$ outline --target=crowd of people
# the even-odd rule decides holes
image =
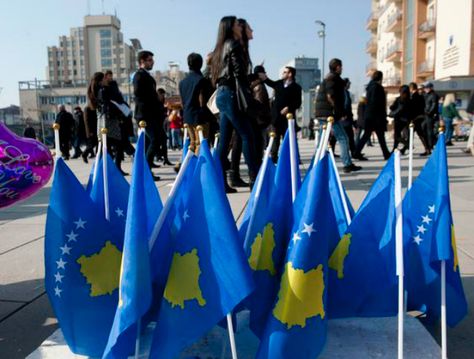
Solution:
[[[271,152],[272,160],[276,163],[281,139],[288,127],[287,114],[295,114],[302,104],[302,89],[296,82],[296,69],[289,66],[285,67],[280,80],[272,81],[262,65],[253,66],[249,45],[253,37],[253,30],[247,20],[227,15],[220,20],[215,48],[205,59],[198,53],[189,54],[187,60],[189,72],[179,84],[182,109],[167,108],[165,104],[165,91],[157,86],[151,71],[154,65],[154,53],[142,50],[138,55],[138,71],[133,75],[134,117],[137,125],[142,121],[146,121],[146,158],[151,170],[160,166],[155,161],[161,159],[164,165],[173,165],[168,159],[168,148],[179,151],[183,146],[183,125],[187,126],[191,151],[198,151],[200,143],[198,125],[202,128],[204,138],[212,145],[217,131],[220,135],[216,150],[224,173],[226,192],[236,192],[235,187],[253,186],[261,163],[270,132],[277,134]],[[334,119],[330,141],[332,148],[338,141],[344,173],[362,170],[352,160],[367,161],[362,151],[375,132],[385,160],[389,158],[392,151],[401,145],[401,153],[408,149],[408,127],[411,122],[424,147],[423,157],[430,154],[436,141],[437,129],[441,123],[446,127],[446,145],[452,145],[453,121],[458,116],[454,95],[448,94],[441,101],[429,82],[417,87],[416,83],[400,86],[398,98],[387,108],[386,93],[382,84],[383,72],[375,71],[358,106],[357,121],[353,116],[349,79],[341,77],[343,65],[340,59],[334,58],[329,63],[329,73],[323,80],[317,91],[314,117],[322,126],[331,115]],[[83,109],[76,107],[73,115],[60,106],[56,122],[60,124],[60,139],[62,156],[68,160],[70,148],[74,149],[73,159],[81,156],[85,162],[95,155],[98,144],[97,130],[104,125],[107,129],[107,148],[119,170],[126,175],[121,166],[125,154],[133,156],[135,150],[129,139],[135,135],[132,112],[121,94],[111,71],[95,73],[89,84],[87,92],[87,106]],[[388,122],[387,117],[393,117],[394,144],[391,152],[388,148],[385,138]],[[249,181],[245,183],[240,174],[240,164],[242,153],[248,169]],[[266,86],[274,89],[271,100]],[[159,176],[153,173],[153,179],[160,180]],[[177,162],[175,170],[180,170]]]

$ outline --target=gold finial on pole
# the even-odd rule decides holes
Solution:
[[[294,118],[292,113],[288,113],[286,116],[287,120],[293,120]]]
[[[325,123],[322,127],[323,130],[326,130],[327,129],[327,125]]]
[[[101,128],[100,132],[103,136],[105,133],[105,136],[108,132],[107,128],[103,127],[104,128]]]
[[[270,137],[275,138],[276,136],[276,132],[272,131],[269,133],[269,135]]]
[[[327,120],[328,123],[334,123],[334,117],[333,116],[329,116]]]
[[[414,128],[415,125],[414,124],[412,120],[409,125],[410,128]]]
[[[197,132],[198,131],[203,131],[203,126],[199,125],[196,127]]]
[[[220,137],[220,132],[216,132],[214,136],[218,138]]]
[[[60,125],[58,123],[54,123],[52,126],[53,129],[55,130],[59,130],[60,129]]]
[[[445,132],[445,126],[444,125],[440,125],[438,129],[438,132],[443,133]]]
[[[188,128],[188,124],[185,123],[183,126],[184,128]]]
[[[143,120],[139,122],[139,127],[143,129],[144,127],[145,129],[147,125],[146,121]]]

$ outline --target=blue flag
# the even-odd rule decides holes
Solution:
[[[328,238],[338,236],[336,222],[330,218],[332,205],[327,183],[329,179],[328,164],[328,157],[325,155],[317,167],[313,168],[299,192],[294,204],[294,222],[278,293],[275,297],[272,309],[268,317],[264,333],[258,351],[257,358],[316,358],[322,350],[326,341],[327,329],[326,301],[328,269]]]
[[[372,317],[397,315],[397,285],[395,251],[395,224],[396,216],[394,200],[394,182],[395,178],[394,161],[394,156],[392,156],[369,191],[346,232],[330,255],[329,260],[328,312],[329,318],[354,317],[363,316]]]
[[[405,283],[408,294],[407,303],[409,309],[421,310],[427,314],[428,320],[434,321],[440,318],[441,294],[441,261],[446,260],[446,279],[447,323],[451,326],[455,326],[467,313],[467,304],[461,280],[450,202],[448,170],[444,134],[441,134],[438,139],[437,146],[421,172],[406,195],[403,202],[404,221],[405,265]]]
[[[74,353],[87,356],[100,357],[104,350],[113,320],[118,298],[119,275],[123,242],[123,237],[115,236],[110,224],[104,218],[69,168],[68,168],[60,158],[57,162],[47,215],[45,238],[45,284],[47,293],[67,343]]]
[[[94,179],[94,175],[95,167],[97,164],[99,160],[100,156],[98,155],[97,155],[95,160],[92,164],[88,179],[88,181],[86,185],[86,191],[89,195],[90,193],[93,185]]]
[[[137,329],[141,319],[149,309],[152,299],[152,290],[148,239],[162,209],[162,203],[145,158],[144,145],[144,133],[142,132],[139,136],[133,165],[132,180],[128,204],[126,224],[120,278],[119,301],[112,328],[103,358],[122,358],[134,353]]]
[[[119,235],[123,236],[125,230],[126,212],[128,205],[128,201],[130,186],[129,184],[118,170],[109,155],[106,156],[107,164],[108,195],[109,203],[109,210],[110,222],[114,231]],[[103,166],[104,156],[101,157],[98,163],[98,170],[96,179],[92,185],[90,193],[91,198],[93,201],[99,208],[103,216],[105,215],[104,182],[104,175]]]
[[[185,212],[187,216],[180,230],[173,239],[173,258],[157,321],[150,356],[160,358],[173,358],[187,345],[198,339],[229,313],[244,298],[250,293],[253,288],[250,271],[242,249],[239,244],[237,230],[227,198],[218,182],[212,157],[206,141],[202,141],[199,158],[190,189],[190,193]]]
[[[185,161],[184,160],[186,156],[189,149],[190,143],[190,138],[188,133],[188,137],[187,135],[184,141],[183,148],[181,163]],[[189,132],[189,129],[188,130]]]

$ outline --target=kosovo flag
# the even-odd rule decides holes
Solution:
[[[244,298],[252,291],[253,285],[249,268],[242,249],[239,244],[237,230],[227,197],[218,182],[213,161],[208,148],[207,141],[203,141],[196,169],[189,189],[190,193],[185,212],[187,214],[179,232],[173,237],[173,258],[157,321],[150,356],[158,358],[173,358],[187,345],[197,340],[228,314]]]
[[[396,216],[394,198],[394,181],[395,177],[394,164],[394,156],[392,156],[373,185],[352,221],[346,232],[330,255],[329,260],[328,311],[329,318],[357,317],[359,316],[372,317],[396,315],[398,306],[395,249],[395,226]]]
[[[190,139],[189,134],[187,135],[184,141],[183,147],[183,151],[181,161],[181,163],[183,163],[189,149],[190,143]]]
[[[139,135],[136,153],[133,165],[132,180],[129,197],[120,278],[119,301],[112,328],[103,358],[121,358],[126,357],[134,352],[137,335],[137,328],[143,315],[148,311],[152,300],[152,290],[148,239],[162,209],[162,204],[145,157],[144,146],[144,132]]]
[[[447,322],[449,326],[454,326],[462,320],[467,313],[467,304],[460,274],[450,202],[448,169],[444,134],[440,134],[436,148],[403,200],[404,223],[403,229],[405,246],[405,283],[408,294],[407,301],[408,309],[420,310],[426,313],[428,320],[434,321],[440,318],[441,297],[441,261],[446,260],[446,288]]]
[[[328,238],[338,235],[334,219],[331,219],[331,200],[327,184],[329,179],[328,166],[328,156],[324,156],[317,167],[313,168],[299,192],[294,204],[294,222],[278,293],[274,299],[274,304],[268,317],[264,333],[257,354],[257,358],[314,358],[318,356],[325,344],[327,331],[326,301],[328,269]]]
[[[47,293],[67,343],[72,351],[77,354],[98,357],[103,353],[112,324],[118,299],[119,276],[123,242],[123,237],[115,236],[110,224],[106,221],[75,176],[60,158],[57,162],[47,215],[45,239],[45,284]]]
[[[128,205],[128,201],[130,186],[129,184],[118,170],[109,155],[107,155],[107,175],[108,187],[109,209],[110,222],[114,230],[117,234],[123,236],[125,230],[126,212]],[[104,217],[105,211],[104,188],[104,175],[103,166],[104,156],[101,157],[98,163],[98,170],[96,179],[92,185],[90,193],[91,198],[100,210]]]
[[[98,154],[95,161],[92,164],[88,179],[88,181],[86,185],[86,191],[89,195],[90,194],[94,181],[94,174],[95,168],[100,157],[99,158],[99,154]]]

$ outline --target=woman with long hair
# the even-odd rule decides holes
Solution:
[[[84,120],[86,133],[87,145],[86,149],[82,152],[82,157],[85,163],[88,163],[88,155],[94,156],[94,148],[98,145],[97,122],[98,122],[97,115],[97,110],[99,105],[98,96],[101,84],[104,78],[104,73],[100,72],[96,72],[91,79],[88,86],[87,91],[87,104],[84,110]]]
[[[250,93],[248,81],[248,65],[243,47],[240,41],[242,34],[242,29],[235,16],[226,16],[221,19],[219,26],[217,41],[212,55],[211,76],[213,84],[217,86],[216,104],[220,112],[220,140],[217,151],[221,161],[222,167],[225,171],[227,151],[232,135],[232,130],[235,129],[242,139],[242,144],[245,160],[248,167],[251,187],[253,186],[257,173],[256,154],[253,135],[250,122],[244,115],[247,109],[246,104],[245,93]],[[226,185],[226,192],[236,192],[231,188]]]
[[[399,96],[395,99],[394,103],[390,107],[390,113],[388,116],[394,118],[394,141],[393,150],[397,149],[399,144],[402,143],[403,147],[400,152],[404,155],[409,145],[408,136],[408,131],[409,119],[412,117],[410,111],[410,90],[407,85],[403,85],[399,87]]]
[[[447,146],[453,146],[452,139],[454,130],[454,126],[453,124],[454,118],[461,118],[456,108],[455,99],[455,95],[452,93],[448,93],[445,97],[443,104],[442,111],[442,118],[446,129],[446,133],[445,138]]]

